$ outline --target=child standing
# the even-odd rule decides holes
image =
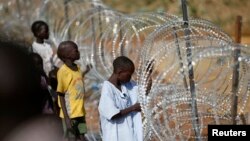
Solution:
[[[79,66],[74,63],[76,60],[80,59],[80,54],[78,50],[78,47],[74,42],[70,41],[65,41],[60,43],[59,47],[57,52],[58,56],[64,63],[60,68],[57,73],[57,78],[58,82],[57,87],[57,92],[59,96],[60,117],[63,119],[63,123],[65,134],[66,137],[70,140],[75,140],[75,139],[84,141],[85,140],[86,140],[84,135],[87,131],[87,129],[85,119],[84,96],[85,93],[84,88],[83,75],[81,71]]]
[[[131,81],[131,77],[135,70],[134,63],[128,58],[124,56],[121,56],[116,58],[113,62],[113,72],[108,81],[104,81],[102,88],[100,101],[98,108],[100,115],[101,123],[101,127],[103,135],[103,141],[142,141],[142,125],[141,112],[140,114],[141,109],[140,105],[137,101],[138,87],[135,82]]]
[[[38,53],[31,53],[30,56],[32,60],[37,72],[40,74],[41,78],[40,82],[41,88],[41,92],[42,92],[44,96],[43,103],[44,107],[43,105],[43,113],[46,114],[51,114],[55,113],[55,106],[54,108],[52,97],[49,92],[48,85],[48,78],[45,73],[43,69],[43,61],[41,57]]]
[[[49,28],[48,24],[43,21],[36,21],[32,24],[31,29],[36,39],[32,44],[32,51],[39,54],[42,58],[43,60],[43,64],[46,75],[48,76],[49,72],[50,71],[60,63],[60,61],[55,54],[50,44],[47,42],[45,41],[49,39]]]

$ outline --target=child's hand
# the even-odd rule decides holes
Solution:
[[[83,75],[84,75],[89,72],[92,67],[92,65],[91,64],[87,64],[86,69],[83,73]]]
[[[140,103],[137,103],[133,105],[134,111],[141,111],[141,108]]]
[[[65,134],[73,133],[74,135],[74,130],[72,126],[71,120],[69,118],[65,118],[66,126],[66,131],[67,133]]]
[[[86,69],[87,72],[92,68],[92,64],[87,64]]]
[[[65,120],[66,126],[68,130],[72,130],[72,126],[71,121],[69,118],[65,118]]]

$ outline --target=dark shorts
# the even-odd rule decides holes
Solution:
[[[78,136],[81,135],[85,135],[83,134],[87,133],[87,128],[86,124],[85,117],[79,117],[75,118],[71,119],[71,120],[73,131],[67,129],[66,124],[64,119],[62,120],[63,128],[65,136],[65,137],[69,138],[73,138]]]

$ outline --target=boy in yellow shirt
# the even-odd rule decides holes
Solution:
[[[57,73],[58,84],[57,87],[57,92],[59,97],[60,117],[62,118],[63,122],[64,129],[65,135],[69,140],[80,140],[84,141],[86,140],[84,135],[87,131],[85,119],[84,96],[84,88],[83,75],[78,65],[73,62],[77,60],[80,58],[80,54],[78,48],[78,47],[74,42],[70,41],[64,41],[60,43],[60,44],[57,52],[58,56],[64,63],[60,68]],[[89,70],[89,66],[88,68],[87,70]]]

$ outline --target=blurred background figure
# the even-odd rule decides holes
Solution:
[[[43,108],[43,113],[47,114],[51,114],[56,113],[55,111],[56,107],[54,107],[52,96],[50,93],[49,89],[48,85],[49,87],[49,79],[45,73],[44,69],[43,68],[43,61],[41,57],[38,53],[31,53],[30,56],[34,64],[34,65],[39,73],[41,77],[41,80],[40,84],[44,98],[43,103],[44,107]]]
[[[20,141],[22,140],[29,141],[29,140],[38,141],[42,136],[42,140],[45,141],[53,140],[54,141],[61,141],[61,129],[61,125],[56,116],[52,115],[42,115],[43,108],[43,104],[44,96],[42,92],[40,83],[42,78],[34,65],[27,49],[24,45],[19,44],[16,42],[10,42],[0,38],[0,67],[1,65],[0,74],[0,129],[0,140],[11,141]],[[49,138],[43,138],[47,136]]]

